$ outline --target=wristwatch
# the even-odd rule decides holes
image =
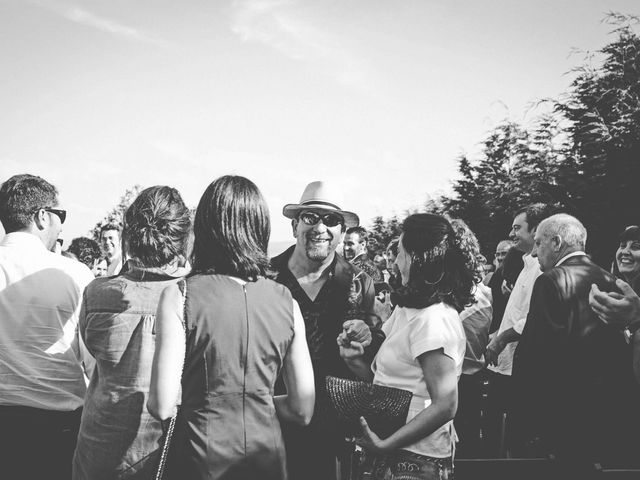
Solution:
[[[626,343],[630,344],[633,338],[635,333],[640,329],[640,321],[637,321],[637,322],[630,324],[626,326],[623,332]]]

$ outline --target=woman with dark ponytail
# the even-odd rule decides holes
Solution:
[[[190,213],[177,190],[167,186],[153,186],[142,191],[125,213],[123,233],[124,254],[129,260],[119,275],[95,279],[86,289],[80,315],[79,331],[87,348],[97,363],[87,391],[73,464],[73,480],[128,479],[150,479],[158,461],[158,447],[162,432],[161,422],[153,418],[146,408],[155,344],[155,315],[161,291],[187,273],[183,267],[186,257],[185,251],[190,231]]]
[[[387,438],[379,438],[362,418],[363,435],[359,442],[369,456],[373,456],[373,479],[427,480],[452,478],[453,470],[452,464],[456,437],[452,420],[457,410],[457,382],[461,372],[466,346],[465,335],[458,313],[473,301],[474,273],[460,247],[460,242],[447,218],[437,215],[422,213],[409,216],[404,222],[395,263],[400,274],[402,286],[397,290],[397,307],[382,328],[387,336],[371,366],[363,358],[364,347],[343,334],[338,337],[341,355],[355,374],[376,384],[412,391],[413,395],[406,424]]]

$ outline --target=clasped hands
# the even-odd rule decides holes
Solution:
[[[340,348],[340,354],[342,358],[347,359],[359,357],[364,354],[364,348],[368,346],[372,340],[371,332],[368,325],[362,320],[356,319],[348,320],[343,323],[343,331],[337,336],[337,343]]]

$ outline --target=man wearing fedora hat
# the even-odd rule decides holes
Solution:
[[[332,416],[325,387],[325,376],[330,375],[346,378],[354,377],[340,356],[336,338],[344,330],[352,341],[362,342],[371,357],[384,339],[382,332],[373,326],[379,322],[374,312],[375,289],[370,277],[336,253],[336,249],[343,240],[345,229],[359,225],[358,215],[340,208],[341,195],[326,182],[316,181],[306,186],[299,203],[284,205],[283,215],[291,220],[296,244],[272,260],[271,265],[278,282],[288,287],[300,306],[305,322],[306,334],[314,370],[316,389],[316,405],[313,419],[308,427],[283,425],[287,453],[287,460],[290,480],[330,480],[336,478],[336,457],[344,457],[346,452],[344,434],[336,417]]]

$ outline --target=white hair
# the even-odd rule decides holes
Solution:
[[[559,236],[566,246],[575,248],[580,250],[584,250],[587,238],[587,231],[581,222],[576,218],[570,215],[561,213],[553,215],[542,221],[537,229],[546,237]]]

